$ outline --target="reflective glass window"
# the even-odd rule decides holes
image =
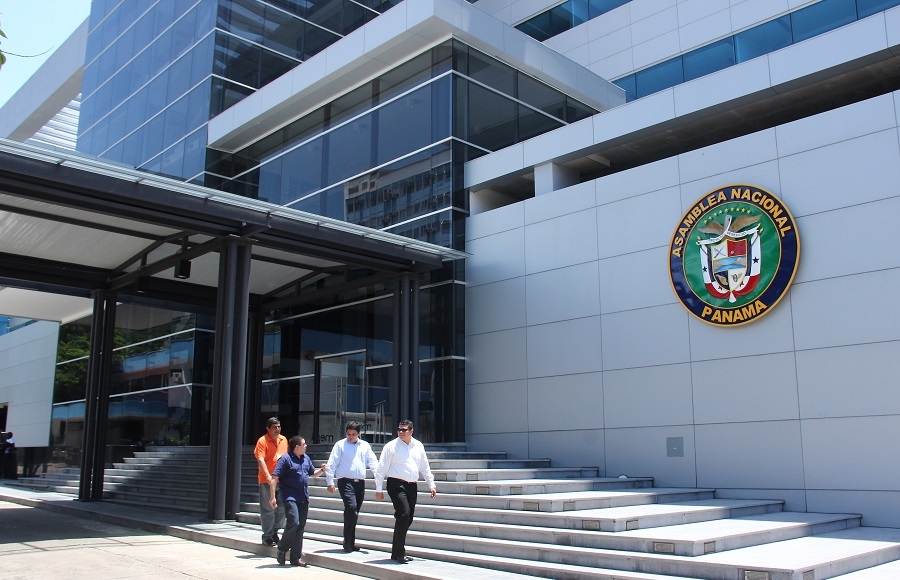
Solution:
[[[516,71],[512,68],[475,50],[470,50],[468,57],[468,66],[467,75],[473,79],[510,96],[516,96]]]
[[[737,62],[743,62],[790,45],[792,40],[790,16],[787,15],[757,26],[735,35],[735,50]]]
[[[475,144],[490,150],[494,151],[513,144],[517,142],[517,119],[518,107],[515,102],[496,93],[483,88],[473,83],[467,83],[469,113],[466,139]]]
[[[287,58],[279,54],[277,54],[266,49],[260,50],[260,71],[259,86],[265,85],[286,73],[296,66],[298,62]]]
[[[372,123],[372,115],[366,115],[337,128],[326,135],[326,152],[327,176],[326,183],[336,183],[368,169],[374,165],[372,146],[373,142]]]
[[[589,18],[594,18],[613,10],[628,3],[631,0],[589,0]]]
[[[244,85],[255,88],[259,87],[260,48],[239,39],[222,34],[217,35],[213,73]]]
[[[183,177],[184,151],[184,141],[180,141],[165,151],[162,155],[160,170],[162,174],[173,177]]]
[[[729,37],[683,54],[682,58],[684,77],[684,81],[692,80],[734,65],[735,59],[733,37]]]
[[[681,58],[679,57],[674,59],[660,63],[642,71],[635,73],[635,78],[636,94],[638,98],[663,90],[684,82],[682,63]]]
[[[794,42],[800,42],[852,22],[856,21],[856,5],[855,0],[823,0],[800,10],[791,13],[791,17]]]
[[[226,2],[220,2],[218,11],[217,26],[244,38],[260,44],[263,42],[265,4],[252,0],[230,0]]]
[[[377,134],[377,164],[381,164],[396,158],[404,154],[432,144],[432,102],[431,85],[426,85],[385,105],[377,110],[378,127]]]
[[[303,51],[302,60],[305,60],[320,52],[341,38],[341,37],[334,33],[318,26],[307,26],[305,32],[303,39]]]
[[[566,103],[566,96],[550,87],[523,73],[519,73],[518,78],[518,93],[519,99],[559,119],[565,119]]]
[[[897,0],[857,0],[858,18],[861,19],[883,11],[900,4]]]
[[[517,141],[522,141],[555,129],[564,126],[563,122],[519,104],[518,135]]]

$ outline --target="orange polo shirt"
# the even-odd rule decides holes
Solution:
[[[258,439],[254,452],[254,457],[264,459],[270,475],[274,471],[277,461],[280,457],[288,452],[288,439],[282,435],[279,435],[277,442],[266,434]],[[267,483],[267,479],[261,469],[258,469],[258,483]]]

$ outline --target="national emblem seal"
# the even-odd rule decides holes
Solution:
[[[738,184],[716,189],[697,200],[683,216],[672,237],[669,256],[671,283],[678,298],[691,314],[703,321],[718,326],[734,326],[748,323],[768,313],[785,295],[796,273],[799,261],[799,236],[795,220],[783,202],[770,192],[755,186]]]

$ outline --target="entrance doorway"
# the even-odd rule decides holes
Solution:
[[[322,356],[316,358],[315,382],[316,412],[315,416],[314,439],[317,443],[331,444],[344,437],[345,424],[352,419],[363,424],[363,432],[370,431],[375,414],[368,413],[368,392],[366,378],[366,351],[360,350]]]

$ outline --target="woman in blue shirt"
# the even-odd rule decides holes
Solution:
[[[277,560],[280,565],[285,565],[287,550],[291,551],[290,564],[294,566],[306,567],[307,565],[302,559],[302,551],[303,535],[308,514],[309,506],[308,480],[311,475],[322,475],[323,469],[316,470],[306,453],[306,443],[303,437],[295,436],[288,441],[289,452],[279,459],[272,474],[273,478],[271,484],[272,490],[270,504],[274,509],[276,502],[275,487],[280,487],[286,519],[286,525],[280,540],[277,545]]]

